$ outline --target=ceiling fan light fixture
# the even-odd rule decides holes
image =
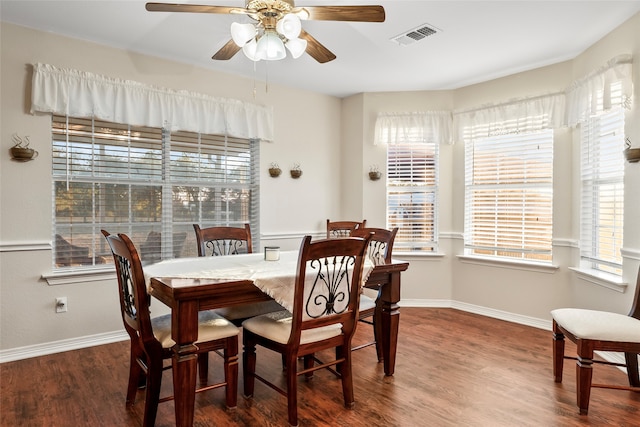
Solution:
[[[263,60],[280,60],[286,58],[286,52],[284,44],[277,33],[273,31],[265,31],[262,37],[258,40],[256,50],[256,58]]]
[[[257,43],[255,39],[255,38],[246,43],[242,48],[243,52],[247,58],[251,60],[256,62],[260,60],[257,56]]]
[[[249,41],[255,37],[257,30],[255,26],[251,23],[243,24],[233,22],[230,29],[231,35],[233,40],[236,45],[240,47],[244,47]]]
[[[288,40],[286,44],[285,42],[285,46],[291,54],[291,56],[295,59],[299,58],[305,51],[307,46],[307,40],[302,39],[298,38]]]
[[[283,17],[277,22],[276,27],[277,32],[283,35],[288,39],[293,39],[297,38],[300,34],[302,28],[300,18],[293,14],[288,14]]]

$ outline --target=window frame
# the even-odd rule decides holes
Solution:
[[[624,240],[624,158],[622,152],[624,148],[624,137],[625,115],[624,108],[619,106],[605,111],[601,107],[599,112],[590,116],[580,124],[580,264],[579,268],[621,277],[622,273],[622,251]],[[605,198],[613,201],[613,224],[607,225],[608,221],[602,218],[607,214],[599,206],[598,201]],[[606,237],[601,231],[605,228],[613,232],[613,238]],[[610,251],[606,250],[607,245],[611,247]],[[606,191],[605,187],[614,188]]]
[[[551,265],[553,256],[552,246],[553,220],[553,155],[554,133],[553,129],[539,128],[528,129],[526,123],[543,121],[544,117],[534,118],[529,117],[519,120],[474,126],[464,130],[465,152],[464,255],[511,262],[537,263]],[[536,166],[537,157],[533,151],[528,149],[526,158],[520,161],[525,168],[531,164],[531,172],[537,171],[539,175],[532,174],[532,179],[527,179],[528,169],[521,179],[512,173],[516,169],[517,159],[492,184],[489,177],[490,167],[494,166],[497,173],[500,162],[499,157],[494,153],[495,163],[486,162],[482,170],[476,172],[476,148],[481,144],[487,144],[487,151],[497,153],[503,151],[508,142],[510,150],[537,145],[537,151],[544,144],[540,164]],[[485,221],[473,221],[483,205],[487,210],[489,200],[494,200],[494,211],[486,210]],[[487,239],[493,236],[493,241],[502,243],[492,245],[480,244],[484,235]],[[545,203],[539,209],[529,201],[537,199]],[[488,228],[491,212],[493,212],[494,230]],[[474,195],[484,194],[484,198],[475,199]],[[542,227],[535,224],[542,217]],[[505,190],[510,194],[499,194]],[[511,162],[507,157],[505,164]],[[504,243],[510,241],[510,247]],[[491,196],[492,190],[496,195]]]
[[[54,274],[101,270],[113,261],[100,230],[105,229],[111,233],[122,232],[132,236],[149,227],[161,236],[160,240],[152,242],[151,249],[160,256],[156,261],[181,255],[174,252],[173,238],[178,230],[186,239],[185,245],[196,238],[191,224],[197,223],[202,227],[217,225],[232,226],[243,226],[246,221],[251,225],[253,245],[259,247],[259,141],[220,135],[207,135],[194,132],[186,132],[113,123],[91,118],[83,119],[52,115],[52,197],[53,201],[52,218],[53,249],[52,254],[52,269]],[[57,215],[56,184],[69,187],[84,183],[92,186],[91,218],[83,223],[78,221],[68,226],[91,228],[91,241],[88,245],[91,263],[62,265],[56,263],[57,246],[55,237],[63,228]],[[149,150],[159,154],[158,158],[144,160],[158,168],[145,177],[124,169],[141,165],[127,162],[118,175],[115,163],[103,165],[94,153],[101,145],[105,150],[111,147],[109,138],[96,138],[96,129],[110,126],[122,129],[123,134],[128,134],[130,139],[133,132],[143,129],[160,136],[160,140],[154,139],[148,144]],[[158,187],[160,217],[141,226],[133,220],[131,204],[127,207],[129,218],[125,221],[96,221],[96,211],[107,206],[96,201],[96,185],[105,188],[112,186],[126,187],[127,191],[120,192],[132,198],[132,187],[137,186],[148,188]],[[218,190],[216,198],[226,194],[226,207],[237,192],[239,198],[244,198],[241,219],[215,218],[203,216],[201,207],[195,216],[175,221],[176,206],[171,202],[178,186],[199,188],[198,194]],[[190,158],[198,158],[196,165],[199,171],[212,157],[201,154],[215,145],[218,157],[228,162],[231,157],[245,157],[233,170],[244,167],[242,179],[231,177],[229,164],[217,169],[219,177],[204,176],[200,178],[190,172],[191,164],[184,168],[187,172],[180,177],[176,176],[175,148],[179,146],[176,135],[197,136],[198,144],[182,145],[183,154],[188,150]],[[69,154],[69,147],[77,136],[68,137],[69,121],[91,120],[91,136],[82,143],[92,151],[85,155],[90,172],[83,174],[73,170],[74,160]],[[132,147],[138,147],[143,143],[121,142],[122,151],[113,155],[131,159]],[[145,242],[139,237],[134,242],[145,262],[142,251]],[[188,256],[197,256],[194,242],[192,250],[180,249]],[[56,154],[56,147],[59,143],[66,144],[65,152]],[[204,145],[199,142],[206,137],[214,140],[213,145]],[[56,123],[65,122],[64,132],[55,129]],[[197,199],[196,204],[202,205],[204,199]],[[65,141],[60,141],[60,135],[65,135]],[[65,164],[61,172],[60,165],[62,160]],[[104,167],[102,175],[99,167]],[[74,244],[71,236],[69,243]]]
[[[386,220],[388,229],[399,227],[394,243],[394,253],[403,252],[413,254],[422,252],[433,253],[438,252],[439,176],[439,142],[433,137],[418,136],[426,134],[427,129],[409,129],[395,140],[387,142],[387,174],[386,199]],[[403,212],[417,216],[417,228],[415,223],[411,225],[411,231],[407,226],[407,222],[394,218],[400,209],[400,202],[403,198],[402,194],[409,195],[409,210],[402,208]],[[395,148],[409,156],[410,160],[405,162],[399,155],[392,155]],[[424,197],[424,202],[413,203],[414,195]],[[416,230],[419,238],[411,237],[416,235]],[[426,235],[426,239],[420,238]],[[397,205],[397,209],[392,208]]]

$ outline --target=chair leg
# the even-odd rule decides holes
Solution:
[[[382,346],[382,320],[381,322],[382,314],[382,306],[379,297],[376,301],[376,305],[373,318],[373,324],[375,344],[378,361],[379,363],[384,361],[383,351]]]
[[[163,367],[161,357],[156,357],[149,360],[147,376],[147,382],[144,413],[143,424],[144,427],[154,427],[159,400],[161,386]]]
[[[309,354],[311,355],[305,355],[304,358],[304,369],[312,369],[315,364],[315,359],[314,354]],[[314,373],[315,372],[311,371],[304,374],[307,381],[313,379]]]
[[[338,352],[346,359],[340,366],[340,371],[343,391],[344,399],[344,403],[346,408],[352,408],[355,406],[354,391],[353,386],[352,369],[351,352],[350,348],[343,348]]]
[[[588,411],[592,379],[593,371],[592,367],[593,363],[593,350],[585,347],[587,347],[583,341],[578,341],[578,360],[576,364],[576,375],[577,383],[576,387],[577,391],[577,404],[581,415],[587,415]]]
[[[627,372],[629,380],[630,387],[640,387],[640,377],[638,363],[638,354],[634,353],[625,353],[625,357],[627,368]]]
[[[289,426],[298,426],[297,413],[297,372],[296,355],[293,354],[287,357],[287,364],[288,368],[286,373],[287,383],[287,394],[288,414]],[[307,360],[305,357],[305,365]]]
[[[244,396],[248,397],[252,397],[254,393],[256,361],[256,345],[254,341],[250,339],[250,332],[245,330],[243,333],[243,376]]]
[[[553,346],[553,372],[556,383],[562,383],[564,360],[565,342],[565,338],[563,334],[557,330],[554,321]]]
[[[198,356],[198,362],[199,380],[201,384],[206,384],[208,381],[209,354],[210,353],[199,353]]]
[[[130,354],[130,368],[128,384],[127,389],[126,404],[131,405],[135,403],[136,394],[141,382],[146,384],[146,378],[143,374],[143,369],[139,364],[137,358],[142,355],[138,355],[137,352],[132,343]]]
[[[224,351],[224,371],[226,386],[226,405],[228,409],[235,409],[237,406],[238,372],[238,343],[237,336],[227,338],[226,343],[226,347]]]

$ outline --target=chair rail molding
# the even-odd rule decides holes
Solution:
[[[0,242],[0,252],[8,252],[31,251],[37,251],[52,250],[52,245],[50,241],[36,241],[34,242]]]
[[[464,233],[459,232],[447,231],[443,231],[438,234],[439,238],[442,239],[460,240],[464,240]]]
[[[640,249],[630,248],[624,248],[624,246],[621,250],[621,254],[623,258],[630,259],[638,261],[640,261]]]

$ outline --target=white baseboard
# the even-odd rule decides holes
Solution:
[[[117,331],[56,341],[10,349],[0,351],[0,363],[8,362],[57,353],[95,346],[117,342],[130,339],[126,332],[123,330]]]
[[[450,300],[432,300],[404,299],[398,304],[402,307],[425,307],[448,308],[453,308],[468,312],[498,319],[551,331],[552,326],[552,322],[549,320],[540,319],[499,310],[489,308],[466,303]]]

